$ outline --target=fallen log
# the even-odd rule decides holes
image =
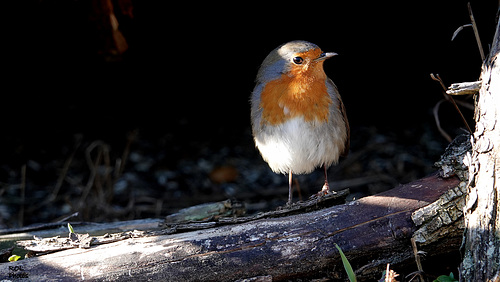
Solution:
[[[379,278],[389,262],[396,273],[399,265],[414,259],[410,241],[417,228],[411,218],[415,211],[437,200],[448,190],[457,186],[460,181],[455,177],[444,179],[435,174],[417,181],[397,187],[389,191],[344,204],[306,213],[274,218],[266,218],[230,225],[225,225],[207,229],[166,235],[160,231],[154,231],[148,236],[127,239],[84,249],[76,248],[13,262],[0,264],[0,279],[25,278],[32,280],[72,280],[76,279],[115,280],[207,281],[232,281],[246,278],[259,277],[264,281],[274,281],[304,277],[337,279],[346,277],[339,254],[334,244],[339,245],[356,271],[359,280]],[[458,249],[456,245],[442,250]],[[461,241],[447,240],[456,244]]]

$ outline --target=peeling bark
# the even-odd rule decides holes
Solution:
[[[466,207],[464,211],[466,231],[464,241],[464,256],[461,266],[461,281],[500,281],[500,204],[499,200],[500,192],[500,66],[499,56],[500,52],[500,21],[497,27],[489,57],[484,62],[481,75],[481,87],[476,99],[476,109],[475,113],[476,129],[471,141],[473,149],[471,154],[464,160],[469,168],[468,193]]]

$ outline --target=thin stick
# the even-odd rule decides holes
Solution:
[[[136,139],[138,134],[138,130],[136,129],[134,130],[128,134],[127,138],[127,142],[120,161],[117,170],[115,170],[115,174],[114,176],[116,182],[118,179],[122,174],[127,160],[130,153],[130,148],[132,144],[133,143],[134,143]]]
[[[103,159],[104,157],[104,163],[105,167],[104,174],[105,187],[106,191],[104,193],[105,198],[106,202],[110,203],[112,201],[113,195],[113,189],[114,181],[111,173],[112,171],[110,156],[109,149],[109,145],[104,145],[106,146],[102,146],[102,149],[104,154]]]
[[[433,109],[433,113],[435,120],[436,125],[439,131],[444,138],[450,143],[452,142],[452,139],[449,134],[448,135],[444,129],[443,130],[440,124],[439,115],[438,113],[441,103],[445,101],[444,98],[437,103]]]
[[[75,145],[73,150],[70,155],[66,160],[64,164],[63,168],[54,188],[47,202],[51,202],[55,200],[65,179],[70,166],[77,150],[80,146],[82,140],[82,136],[80,135],[76,135],[75,138]]]
[[[89,145],[86,149],[86,153],[85,157],[90,170],[90,175],[88,179],[87,184],[84,189],[81,196],[79,204],[79,208],[82,208],[90,191],[93,186],[98,186],[96,182],[97,170],[98,166],[101,162],[102,156],[102,150],[98,150],[97,153],[96,159],[94,162],[92,159],[91,153],[94,148],[105,145],[102,141],[95,141]]]
[[[20,187],[21,193],[21,200],[19,212],[19,219],[18,217],[19,222],[18,222],[20,227],[22,227],[24,225],[24,221],[25,201],[25,197],[26,177],[26,164],[24,164],[21,168],[21,183]]]
[[[468,2],[468,8],[469,14],[474,32],[476,40],[478,46],[482,61],[486,60],[485,59],[485,55],[482,46],[478,31],[476,23],[474,19],[474,18],[470,2]]]
[[[430,75],[432,80],[439,82],[444,91],[448,90],[447,89],[439,75],[439,74],[434,75],[432,72]],[[447,100],[447,96],[443,94],[445,97]]]
[[[411,238],[411,242],[414,255],[417,266],[417,268],[419,272],[419,278],[421,282],[424,282],[424,280],[421,274],[423,271],[422,265],[420,260],[420,256],[418,253],[418,251],[415,239],[413,238]]]
[[[445,93],[443,93],[444,96],[446,100],[451,101],[451,103],[452,103],[459,114],[464,124],[470,133],[471,134],[473,134],[473,132],[469,126],[466,120],[455,101],[450,95],[447,95],[445,94],[447,89],[444,84],[438,73],[435,75],[431,73],[431,75],[430,73],[432,79],[439,82],[443,89]]]

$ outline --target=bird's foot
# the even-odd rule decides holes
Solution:
[[[332,192],[329,187],[329,185],[326,181],[322,188],[315,196],[318,198],[320,198],[329,194],[337,194],[334,191]]]
[[[330,190],[329,185],[326,181],[322,188],[320,192],[318,192],[318,196],[323,196],[328,194],[329,192],[330,194]]]

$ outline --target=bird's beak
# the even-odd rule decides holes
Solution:
[[[338,55],[337,53],[331,52],[325,52],[327,53],[323,53],[317,58],[313,60],[315,61],[321,61],[332,57]]]

